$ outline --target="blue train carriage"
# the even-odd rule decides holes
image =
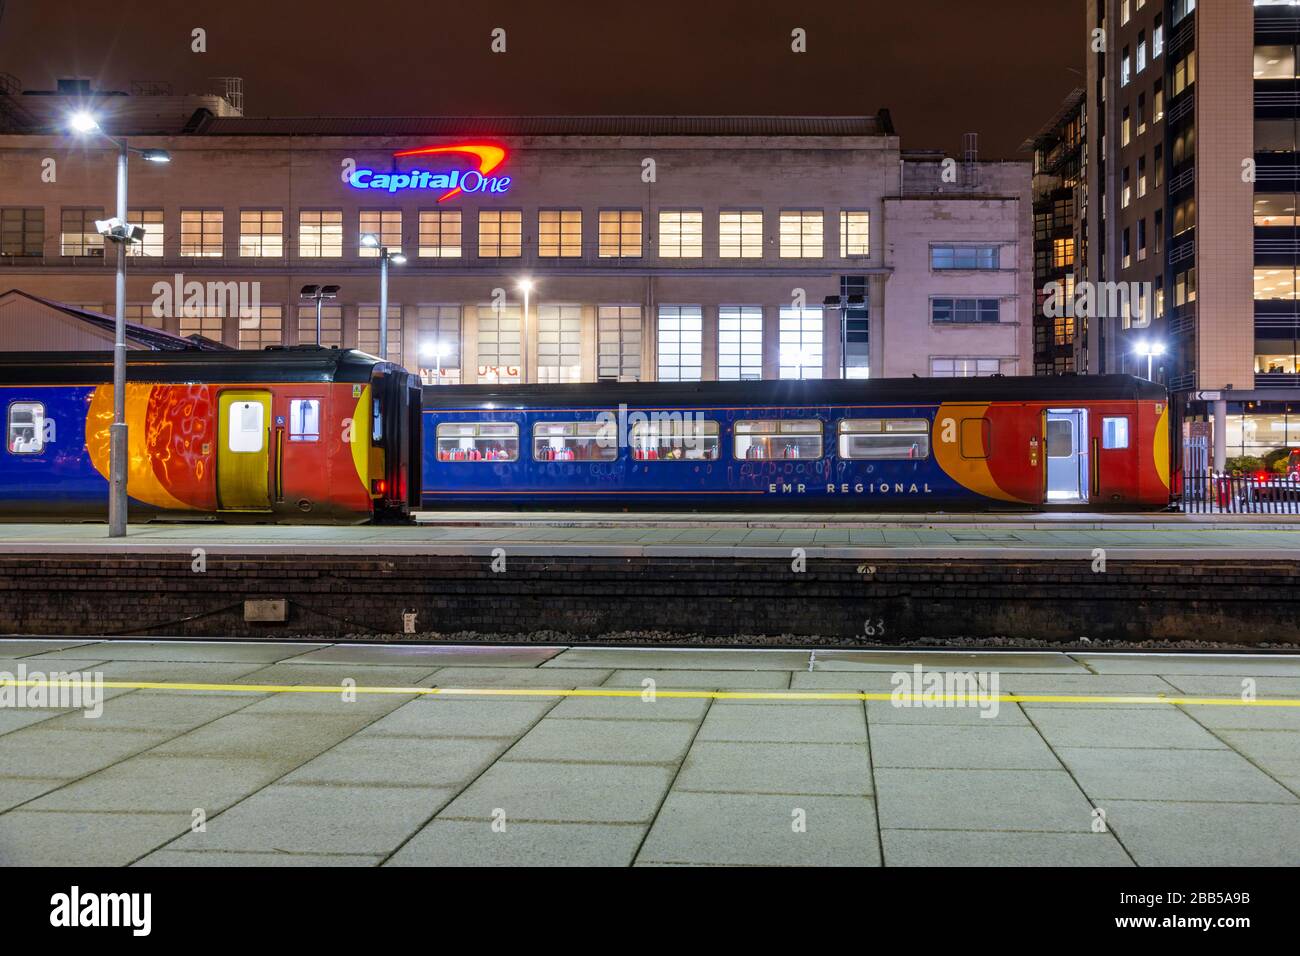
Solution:
[[[484,385],[425,387],[423,507],[602,508],[926,510],[1159,509],[1169,504],[1170,449],[1168,396],[1162,387],[1128,376],[1087,377],[580,384],[512,386]]]

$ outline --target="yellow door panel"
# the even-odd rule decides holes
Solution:
[[[270,511],[269,487],[271,397],[269,392],[250,390],[230,390],[220,393],[219,406],[217,473],[218,506],[222,510],[245,511]]]

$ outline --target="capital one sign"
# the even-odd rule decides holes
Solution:
[[[418,148],[394,153],[394,159],[410,157],[450,154],[468,157],[475,167],[467,170],[457,169],[395,171],[382,172],[367,168],[358,168],[349,175],[348,182],[352,188],[392,193],[417,191],[440,191],[437,202],[445,201],[460,193],[495,195],[507,193],[511,183],[511,176],[490,175],[503,164],[507,155],[505,148],[494,144],[482,143],[464,143],[454,145]]]

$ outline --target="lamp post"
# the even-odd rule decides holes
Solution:
[[[1158,342],[1148,342],[1144,340],[1139,342],[1135,349],[1136,354],[1147,357],[1147,379],[1153,381],[1153,361],[1154,357],[1164,355],[1166,350],[1164,343]]]
[[[402,265],[406,260],[404,255],[399,252],[390,253],[387,247],[382,245],[379,237],[374,234],[363,234],[360,239],[362,247],[376,249],[380,260],[380,294],[379,317],[379,358],[387,359],[387,316],[388,294],[388,276],[389,264]]]
[[[129,147],[124,139],[115,138],[104,131],[93,114],[79,111],[70,117],[68,127],[77,136],[100,135],[117,148],[116,177],[116,212],[113,218],[96,222],[97,232],[116,247],[115,304],[115,328],[113,372],[114,419],[110,429],[109,478],[109,537],[126,536],[128,512],[127,477],[128,431],[125,412],[126,372],[125,307],[126,252],[128,244],[144,239],[144,228],[127,224],[128,206],[128,156],[132,151],[148,162],[170,163],[170,153],[160,149],[140,149]]]
[[[436,364],[436,375],[434,385],[441,385],[441,360],[448,350],[446,344],[440,341],[436,341],[431,343],[426,343],[421,349],[421,353],[426,357],[431,356],[435,358]]]
[[[838,319],[840,347],[840,379],[847,378],[847,346],[848,342],[847,329],[847,310],[852,309],[864,309],[866,305],[866,298],[862,295],[840,295],[824,296],[823,307],[831,311],[838,311],[839,315]]]
[[[529,360],[529,330],[528,332],[530,294],[534,286],[531,278],[523,278],[518,282],[517,287],[523,294],[523,311],[521,321],[521,358],[522,364],[520,380],[524,385],[528,382]]]
[[[314,300],[316,315],[315,329],[316,335],[316,345],[320,347],[321,341],[322,302],[326,299],[336,299],[340,288],[336,285],[319,285],[311,284],[303,286],[300,292],[300,299]]]

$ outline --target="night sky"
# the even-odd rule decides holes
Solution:
[[[979,132],[982,158],[1015,158],[1021,143],[1052,117],[1064,95],[1081,84],[1086,36],[1082,0],[785,0],[655,0],[463,2],[299,0],[94,0],[0,0],[0,70],[16,75],[26,89],[49,89],[56,76],[87,76],[103,87],[125,89],[130,80],[169,81],[176,93],[212,91],[211,76],[243,76],[248,115],[764,114],[869,114],[888,107],[905,147],[959,149],[962,132]],[[497,26],[507,30],[507,53],[490,53],[490,32]],[[190,30],[207,29],[207,53],[190,52]],[[791,53],[791,29],[807,30],[808,53]]]

